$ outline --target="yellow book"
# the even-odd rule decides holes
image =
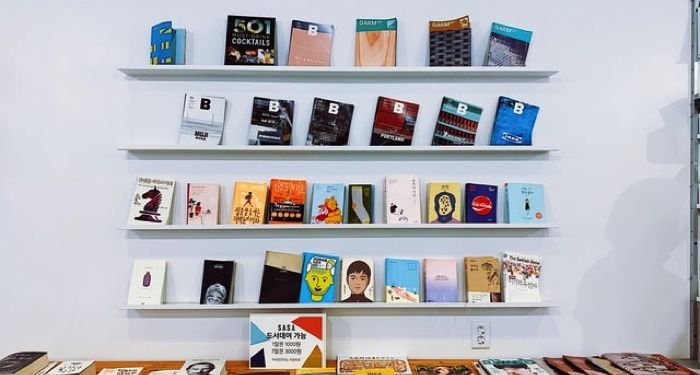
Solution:
[[[302,375],[323,374],[331,374],[335,375],[336,373],[336,368],[334,367],[323,367],[319,368],[304,368],[296,369],[295,372],[296,375]]]
[[[461,184],[456,182],[436,182],[432,183],[428,183],[428,200],[427,204],[428,218],[428,222],[432,224],[441,224],[458,223],[462,222],[462,214],[463,198]]]
[[[230,219],[230,224],[264,224],[266,215],[267,185],[263,182],[239,182],[235,182]]]

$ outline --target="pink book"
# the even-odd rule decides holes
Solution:
[[[187,199],[186,225],[219,225],[219,184],[187,183]]]
[[[457,279],[457,267],[456,260],[452,259],[423,259],[423,266],[424,276],[425,302],[457,302],[458,298]]]

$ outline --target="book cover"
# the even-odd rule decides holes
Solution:
[[[386,258],[385,263],[385,299],[387,303],[399,302],[420,303],[420,265],[419,260]]]
[[[370,145],[411,145],[419,108],[419,104],[379,96],[377,103]]]
[[[488,358],[486,359],[480,359],[478,362],[482,367],[486,371],[491,375],[507,375],[515,373],[522,373],[519,371],[526,371],[533,375],[548,375],[548,373],[531,358],[507,358],[500,359]]]
[[[137,177],[135,190],[132,196],[127,224],[132,225],[155,224],[170,224],[171,220],[171,212],[175,182],[176,181],[165,178],[141,176],[143,177]]]
[[[622,370],[617,367],[610,361],[606,359],[598,357],[587,357],[587,361],[593,365],[601,369],[610,375],[630,375],[626,371]]]
[[[140,375],[143,370],[143,367],[125,367],[123,368],[105,368],[100,371],[97,375]]]
[[[34,375],[38,371],[48,365],[48,356],[47,352],[30,352],[18,352],[9,355],[0,360],[0,374]]]
[[[463,200],[461,184],[457,182],[434,182],[428,184],[428,200],[427,204],[428,216],[428,222],[432,224],[441,224],[460,223],[462,220],[462,212]]]
[[[294,105],[294,100],[271,99],[254,96],[248,145],[291,145]]]
[[[215,225],[219,224],[219,192],[220,188],[218,184],[197,183],[187,183],[187,204],[186,225]]]
[[[523,223],[530,224],[546,222],[546,215],[544,201],[544,188],[542,184],[526,183],[505,183],[506,207],[505,217],[508,223]]]
[[[425,293],[425,302],[458,302],[457,272],[457,267],[455,259],[423,259],[423,269]]]
[[[466,363],[461,365],[439,365],[435,366],[417,365],[416,368],[416,375],[476,375],[476,372],[472,365]]]
[[[472,45],[471,38],[471,30],[469,16],[465,16],[456,19],[440,21],[429,21],[429,51],[430,55],[429,66],[471,66],[471,49]]]
[[[341,287],[341,293],[340,302],[374,302],[374,261],[370,258],[342,258]]]
[[[200,304],[229,304],[233,303],[235,275],[235,261],[204,260],[202,282],[200,296]]]
[[[465,280],[466,298],[468,303],[478,303],[501,302],[501,279],[500,264],[497,257],[485,256],[464,257]]]
[[[537,106],[506,97],[500,96],[492,130],[490,143],[493,145],[508,145],[527,146],[532,145],[532,135],[537,116],[540,108]]]
[[[277,65],[276,48],[276,19],[265,17],[238,16],[229,15],[227,21],[226,39],[224,65]]]
[[[465,184],[466,198],[466,223],[497,223],[497,208],[498,186],[472,183]]]
[[[186,39],[187,34],[186,29],[175,29],[175,47],[176,45],[175,54],[175,65],[186,65]]]
[[[356,371],[361,370],[392,369],[396,375],[410,375],[412,374],[408,359],[405,357],[361,356],[349,356],[339,355],[337,359],[337,375],[353,375]]]
[[[567,375],[586,375],[585,373],[578,371],[569,365],[563,358],[551,357],[544,357],[543,359],[545,363],[560,374]]]
[[[397,26],[397,18],[390,19],[356,19],[355,46],[355,66],[396,66]]]
[[[504,302],[541,302],[541,298],[539,288],[539,281],[541,270],[542,259],[536,256],[510,252],[503,253],[502,270],[502,278],[503,298]]]
[[[94,375],[96,374],[94,361],[64,361],[47,373],[47,375]]]
[[[431,145],[474,145],[481,114],[483,110],[478,106],[447,97],[443,97],[441,107],[436,124]]]
[[[293,20],[291,29],[290,44],[288,63],[289,66],[331,66],[331,55],[334,26],[330,24],[317,23],[297,20]]]
[[[153,65],[172,65],[176,64],[176,31],[173,29],[171,21],[165,21],[154,25],[151,29],[150,64]]]
[[[337,256],[305,252],[303,253],[302,278],[299,300],[300,303],[329,303],[336,301],[336,293],[337,277],[339,269],[340,258]]]
[[[353,104],[344,103],[315,97],[307,136],[306,145],[347,145],[354,108]]]
[[[601,356],[608,360],[618,367],[626,371],[632,375],[653,375],[657,374],[674,375],[692,375],[697,373],[662,355],[656,354],[626,353],[608,353]]]
[[[312,190],[312,209],[310,223],[315,224],[341,224],[343,221],[343,210],[345,206],[345,184],[330,184],[314,183]]]
[[[306,180],[272,179],[270,183],[270,194],[267,223],[272,224],[302,224],[304,220],[304,213],[306,197]]]
[[[265,260],[260,290],[259,303],[298,303],[301,288],[303,255],[299,254],[294,254],[271,251],[266,251]]]
[[[419,186],[418,176],[408,175],[395,175],[385,177],[385,208],[386,220],[387,224],[421,223],[421,218]]]
[[[286,314],[271,314],[250,314],[250,328],[249,365],[251,369],[261,368],[270,369],[283,369],[316,368],[326,367],[326,313]]]
[[[525,66],[526,59],[533,32],[526,30],[493,22],[492,25],[487,50],[485,66]]]
[[[229,219],[230,224],[265,224],[267,200],[267,184],[263,182],[243,182],[239,181],[234,184],[230,221]]]
[[[564,355],[563,358],[572,368],[585,374],[586,375],[609,375],[606,371],[589,362],[586,357],[582,357],[570,356]]]
[[[163,304],[166,267],[166,261],[154,259],[136,259],[133,264],[127,303],[129,305],[158,305]]]
[[[35,369],[31,368],[28,368],[27,374],[29,375],[33,373],[35,375],[45,375],[52,369],[58,365],[60,363],[57,361],[49,361],[47,365],[42,368],[38,371],[32,371]],[[13,373],[16,375],[24,375],[22,374],[24,373],[21,372],[17,373]]]
[[[220,145],[222,138],[225,118],[226,102],[225,98],[189,94],[185,94],[183,113],[179,137],[179,144],[184,145]]]
[[[225,360],[221,359],[187,359],[180,370],[180,374],[193,375],[226,375]]]
[[[348,223],[353,224],[369,224],[374,222],[373,216],[374,200],[374,185],[370,184],[350,184],[348,188],[348,204],[347,213]]]

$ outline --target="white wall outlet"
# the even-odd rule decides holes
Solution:
[[[472,349],[486,349],[490,348],[491,337],[490,324],[489,322],[481,321],[471,321],[471,345]]]

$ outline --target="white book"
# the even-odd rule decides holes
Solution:
[[[98,375],[140,375],[144,367],[128,367],[126,368],[106,368],[101,370]]]
[[[167,178],[153,177],[145,177],[141,176],[137,178],[135,190],[131,198],[129,214],[127,224],[132,225],[155,224],[170,224],[173,198],[175,185],[175,181]]]
[[[184,106],[179,138],[179,144],[184,145],[217,145],[221,143],[225,118],[226,102],[225,98],[185,94]]]
[[[63,361],[57,366],[50,370],[46,375],[95,375],[95,368],[94,361]]]
[[[163,303],[166,265],[166,260],[144,259],[136,259],[133,265],[127,304],[130,305],[159,305]]]
[[[178,374],[187,375],[226,375],[225,364],[225,360],[221,359],[189,359],[184,364]]]
[[[510,302],[541,302],[541,298],[539,288],[539,280],[541,272],[541,267],[542,259],[536,256],[511,252],[506,252],[503,254],[502,269],[502,275],[503,301],[507,303]]]
[[[385,210],[386,222],[389,224],[402,224],[421,223],[421,213],[419,180],[417,176],[409,175],[394,175],[385,177]]]
[[[43,368],[35,373],[34,375],[45,375],[52,369],[60,363],[57,361],[51,361]]]
[[[374,295],[374,263],[372,258],[342,258],[341,287],[341,302],[373,302],[375,298]]]

